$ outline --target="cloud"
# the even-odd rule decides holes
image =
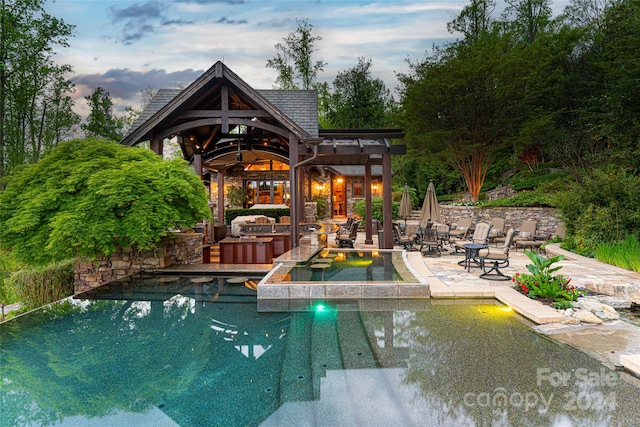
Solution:
[[[191,20],[179,19],[174,19],[170,20],[163,20],[161,23],[162,26],[180,26],[191,25],[195,24],[195,21]]]
[[[230,20],[223,16],[223,17],[217,20],[216,23],[229,24],[237,25],[238,24],[246,24],[247,22],[247,20],[246,19],[236,20]]]
[[[74,98],[77,103],[83,103],[85,96],[89,95],[98,87],[104,88],[114,101],[118,100],[131,105],[139,102],[140,92],[148,88],[155,90],[163,88],[173,88],[186,87],[198,77],[203,74],[204,70],[187,69],[169,72],[163,69],[155,69],[143,71],[137,71],[126,68],[114,68],[102,73],[78,75],[73,80],[77,90]]]
[[[111,23],[116,23],[122,20],[129,19],[140,19],[161,18],[163,9],[165,9],[164,5],[155,1],[144,3],[136,3],[130,6],[123,8],[119,8],[115,6],[110,6],[110,11],[113,18]]]

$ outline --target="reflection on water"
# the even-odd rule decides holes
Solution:
[[[183,278],[162,283],[154,280],[112,286],[86,295],[92,299],[68,300],[1,325],[0,370],[0,425],[142,425],[216,426],[349,425],[459,426],[464,425],[637,425],[640,391],[627,374],[610,371],[581,352],[554,343],[532,332],[518,317],[493,301],[450,301],[442,305],[426,300],[315,303],[297,312],[257,313],[254,293],[242,286],[235,288],[213,278],[197,281]]]

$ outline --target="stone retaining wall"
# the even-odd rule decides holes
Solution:
[[[518,229],[524,220],[529,220],[537,221],[537,235],[555,235],[559,221],[557,217],[555,208],[544,207],[524,208],[505,207],[489,208],[484,208],[472,206],[454,206],[440,205],[442,222],[452,224],[457,223],[460,218],[467,217],[472,217],[474,224],[480,222],[490,223],[492,217],[496,217],[505,219],[505,231],[512,227]]]
[[[161,240],[157,247],[151,250],[137,250],[130,248],[120,250],[108,257],[99,258],[91,262],[82,262],[76,265],[74,277],[74,292],[76,293],[88,290],[112,281],[146,270],[165,267],[176,264],[187,264],[202,263],[203,234],[197,233],[176,233],[171,236]]]

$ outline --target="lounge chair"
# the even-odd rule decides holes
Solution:
[[[350,225],[349,231],[347,232],[340,227],[336,233],[336,243],[339,248],[354,248],[354,243],[357,237],[357,231],[361,221],[353,220]]]
[[[518,247],[525,249],[528,247],[531,251],[535,250],[539,251],[541,246],[545,241],[545,238],[536,238],[537,221],[527,221],[523,221],[520,229],[516,236],[514,236],[514,242],[513,244],[517,251]]]
[[[512,245],[514,236],[517,232],[512,228],[508,230],[504,244],[499,247],[488,247],[479,251],[480,266],[483,272],[480,274],[480,278],[491,280],[509,280],[512,278],[504,274],[500,271],[500,268],[504,268],[509,266],[509,251]],[[488,268],[488,264],[490,264],[491,268]]]

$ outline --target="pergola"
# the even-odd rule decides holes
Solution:
[[[255,90],[221,62],[217,62],[184,90],[159,90],[120,144],[132,146],[144,141],[150,141],[152,151],[162,155],[164,139],[176,137],[184,157],[192,163],[195,171],[203,178],[203,170],[217,173],[218,197],[218,218],[224,218],[224,176],[238,166],[265,160],[276,160],[289,163],[291,190],[290,210],[292,247],[299,243],[299,224],[304,215],[304,167],[314,165],[365,165],[366,233],[366,241],[372,244],[371,199],[371,165],[383,165],[383,214],[385,219],[392,217],[391,176],[391,155],[406,154],[406,145],[391,145],[388,139],[404,137],[403,133],[396,129],[319,129],[317,118],[317,95],[315,91],[301,91]],[[393,242],[391,221],[384,221],[384,248],[392,248]]]

